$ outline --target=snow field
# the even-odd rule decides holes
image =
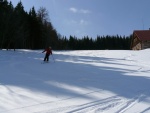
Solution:
[[[50,55],[50,62],[48,63],[41,64],[44,56],[41,52],[43,50],[20,50],[12,51],[0,50],[0,91],[0,113],[146,113],[150,112],[150,68],[150,48],[145,50],[138,51],[116,50],[102,50],[70,51],[53,51],[53,55],[54,59]]]

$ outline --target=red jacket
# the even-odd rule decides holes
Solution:
[[[49,55],[52,54],[52,50],[49,48],[46,49],[42,52],[47,52],[45,53]]]

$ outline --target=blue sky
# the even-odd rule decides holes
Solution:
[[[96,38],[98,34],[99,35],[101,36],[106,35],[118,35],[116,34],[123,36],[123,35],[128,36],[133,33],[133,30],[148,30],[150,27],[150,10],[149,3],[150,5],[150,0],[21,0],[22,2],[25,10],[28,11],[34,6],[37,11],[40,7],[44,7],[48,10],[49,14],[49,18],[54,27],[57,31],[59,33],[63,36],[65,36],[69,37],[70,35],[75,36],[79,38],[81,38],[88,35],[89,37]],[[11,0],[14,6],[16,6],[16,5],[20,0]]]

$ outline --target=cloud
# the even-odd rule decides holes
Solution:
[[[91,11],[82,9],[81,8],[80,12],[86,14],[91,13]]]
[[[82,19],[81,19],[79,23],[81,25],[88,25],[88,22]]]
[[[75,25],[79,24],[78,23],[76,20],[72,20],[71,19],[70,24]]]
[[[77,13],[78,10],[75,8],[73,7],[68,10],[72,11],[70,12]]]
[[[65,30],[71,33],[70,34],[70,35],[75,36],[80,36],[81,39],[82,37],[88,35],[88,29],[86,29],[90,27],[89,26],[91,23],[88,21],[82,18],[83,19],[71,19],[67,18],[65,19],[64,19],[63,23],[66,27]]]
[[[91,13],[91,11],[83,9],[78,9],[73,7],[72,6],[69,10],[74,13],[79,13],[86,14]]]
[[[89,35],[84,31],[86,30],[75,30],[75,36],[80,36],[80,38],[85,37],[83,36]]]
[[[64,22],[68,25],[77,26],[86,26],[90,23],[89,22],[83,19],[79,20],[67,20]]]

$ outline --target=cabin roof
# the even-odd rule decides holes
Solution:
[[[150,30],[136,30],[132,33],[135,35],[142,41],[150,40]]]

